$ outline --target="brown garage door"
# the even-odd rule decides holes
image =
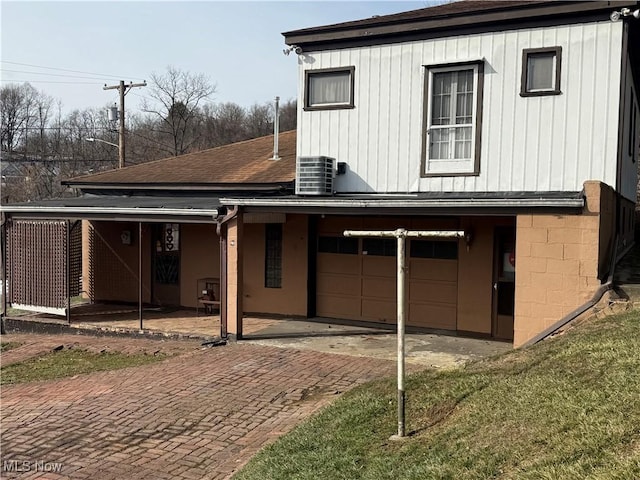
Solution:
[[[346,238],[333,234],[320,234],[318,241],[317,272],[317,315],[332,318],[339,318],[395,324],[396,318],[396,239]],[[421,327],[456,330],[457,281],[457,242],[446,241],[412,240],[409,244],[409,272],[407,277],[409,294],[408,325]]]

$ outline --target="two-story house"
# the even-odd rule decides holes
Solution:
[[[408,247],[408,325],[491,336],[521,344],[586,302],[606,279],[612,261],[632,243],[639,141],[640,37],[639,2],[561,1],[460,1],[409,12],[283,33],[286,42],[298,56],[299,73],[296,195],[274,198],[223,198],[221,203],[240,207],[240,213],[229,233],[231,271],[242,265],[242,213],[279,212],[297,220],[278,226],[308,240],[307,264],[297,267],[306,273],[307,282],[283,283],[292,298],[306,298],[306,310],[289,313],[395,324],[395,240],[343,237],[346,229],[371,230],[402,228],[428,230],[465,230],[464,240],[412,239]],[[229,311],[230,331],[241,332],[242,283],[233,280],[235,305]]]
[[[71,250],[83,219],[83,288],[94,301],[131,301],[150,303],[197,307],[203,278],[220,278],[222,332],[241,337],[243,312],[337,319],[392,325],[396,322],[396,244],[393,239],[345,237],[344,230],[464,230],[461,240],[415,238],[408,240],[408,327],[512,340],[517,347],[587,302],[607,279],[614,261],[632,244],[640,130],[640,1],[460,1],[414,11],[284,33],[285,40],[298,60],[298,131],[280,134],[281,155],[271,149],[273,138],[265,138],[77,179],[66,183],[88,194],[81,198],[1,207],[10,245],[23,250],[10,264],[12,302],[50,305],[68,314],[70,292],[78,288],[69,272],[77,268],[68,261],[45,268],[41,266]],[[39,269],[54,287],[66,271],[66,290],[37,299],[32,273]],[[59,248],[38,248],[37,240],[54,227]]]

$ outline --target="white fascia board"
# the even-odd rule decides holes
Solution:
[[[423,199],[415,198],[393,199],[313,199],[304,198],[288,199],[240,198],[220,198],[221,204],[227,206],[235,205],[242,206],[269,207],[315,207],[338,208],[372,208],[376,207],[383,208],[445,208],[468,207],[472,208],[493,207],[544,207],[567,208],[580,208],[584,206],[584,198],[544,198],[508,199],[502,198],[482,199]]]

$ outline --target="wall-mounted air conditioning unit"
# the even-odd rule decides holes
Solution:
[[[298,157],[296,164],[296,187],[295,191],[297,195],[333,195],[333,184],[335,169],[335,159],[324,156],[308,156],[306,157]]]

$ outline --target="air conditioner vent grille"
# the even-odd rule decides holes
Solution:
[[[296,194],[301,195],[333,195],[333,185],[335,166],[335,159],[324,156],[310,156],[308,157],[298,157],[296,164]]]

